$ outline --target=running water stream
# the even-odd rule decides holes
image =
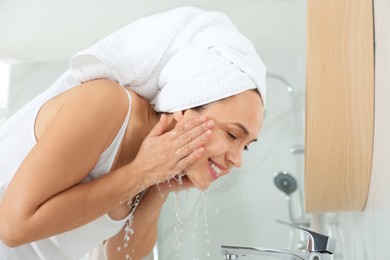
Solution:
[[[198,218],[202,217],[204,222],[204,226],[205,246],[210,247],[211,237],[210,239],[209,230],[207,213],[206,202],[206,197],[204,192],[201,192],[196,205],[195,212],[193,220],[187,223],[194,228],[192,235],[194,242],[193,244],[194,256],[193,260],[205,259],[206,258],[198,255],[198,251],[196,247],[197,243],[196,242],[197,237],[196,232],[198,229]],[[175,192],[175,213],[176,221],[174,226],[175,238],[174,244],[173,246],[176,253],[177,257],[180,257],[180,250],[184,245],[181,238],[181,234],[185,231],[183,227],[184,222],[183,217],[181,205],[180,203],[185,199],[188,201],[188,191]],[[205,257],[210,258],[211,254],[207,252]],[[191,232],[190,229],[186,231]]]
[[[193,227],[192,237],[194,241],[193,245],[194,255],[193,260],[204,260],[206,256],[209,260],[211,256],[210,249],[211,237],[210,239],[206,202],[206,197],[205,192],[201,192],[195,206],[195,213],[193,216],[193,220],[189,220],[188,224]],[[188,199],[188,190],[183,191],[176,191],[174,194],[174,213],[176,220],[173,229],[175,237],[173,244],[174,251],[179,259],[180,257],[180,251],[183,247],[184,244],[182,240],[181,235],[185,232],[183,224],[184,224],[182,208],[185,202],[190,203]],[[134,199],[129,201],[130,213],[128,217],[128,221],[126,222],[124,239],[122,246],[118,246],[117,251],[119,252],[123,249],[128,247],[131,237],[134,233],[133,226],[134,220],[134,213],[143,196],[146,192],[139,193]],[[198,217],[202,217],[204,222],[204,228],[205,244],[208,248],[207,252],[205,256],[198,256],[198,251],[196,247],[197,243],[196,242],[196,231],[200,230],[198,226]],[[183,175],[179,174],[168,181],[168,185],[172,181],[176,181],[179,185],[183,184]],[[131,260],[135,253],[133,249],[132,254],[125,254],[125,260]],[[157,189],[159,190],[162,197],[165,197],[158,184],[156,184]],[[215,214],[218,214],[218,208],[215,209]],[[217,184],[216,188],[217,192],[219,188]],[[193,204],[189,207],[193,208]]]

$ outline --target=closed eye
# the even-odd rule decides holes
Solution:
[[[226,132],[230,139],[234,141],[238,140],[238,137],[231,133],[227,131]]]
[[[238,138],[233,134],[229,132],[227,132],[228,136],[233,140],[237,140]]]
[[[238,138],[233,134],[227,131],[226,133],[228,134],[229,138],[235,141],[236,140],[238,140]],[[245,151],[248,151],[249,149],[248,145],[245,145],[244,148]]]

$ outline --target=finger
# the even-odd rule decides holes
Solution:
[[[207,131],[214,126],[214,122],[211,120],[209,120],[199,125],[180,135],[174,140],[174,145],[175,143],[176,147],[181,147],[186,145],[190,143],[194,140],[200,137]],[[201,141],[204,138],[200,138]],[[198,146],[197,147],[193,146],[191,146],[197,148]],[[206,141],[208,140],[203,140]]]
[[[178,162],[176,165],[176,169],[177,171],[181,171],[183,170],[193,163],[198,159],[205,153],[205,149],[202,147],[200,147],[196,149],[187,156],[178,161]]]
[[[199,117],[194,117],[178,122],[174,129],[171,131],[170,132],[173,139],[175,139],[183,134],[196,127],[200,125],[205,122],[206,122],[207,118],[203,116],[197,116]]]
[[[205,144],[209,141],[212,135],[212,132],[209,128],[207,131],[203,133],[199,136],[192,140],[188,143],[179,147],[175,150],[175,155],[178,160],[180,160],[188,156],[197,149],[204,145]]]
[[[149,136],[157,136],[161,135],[166,132],[168,124],[167,116],[165,114],[161,114],[159,122],[154,126],[149,134]]]

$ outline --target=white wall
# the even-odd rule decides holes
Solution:
[[[333,236],[338,240],[334,260],[385,260],[390,259],[390,248],[389,244],[390,224],[390,155],[389,151],[390,143],[390,122],[389,118],[390,104],[389,100],[390,96],[390,88],[389,88],[390,76],[390,1],[386,0],[374,0],[375,26],[375,113],[374,156],[370,188],[367,206],[363,212],[328,213],[316,216],[318,221],[319,229]]]
[[[19,108],[41,92],[49,87],[68,67],[68,61],[59,61],[57,62],[45,62],[23,63],[17,63],[10,66],[10,82],[8,102],[7,115],[10,116]]]

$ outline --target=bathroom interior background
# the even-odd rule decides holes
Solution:
[[[265,122],[258,141],[244,156],[244,165],[218,181],[205,193],[193,190],[178,195],[179,213],[176,207],[177,197],[173,193],[163,208],[159,224],[158,255],[160,260],[187,259],[222,259],[219,250],[221,244],[281,248],[294,248],[290,238],[291,233],[288,228],[274,222],[275,217],[289,222],[288,207],[285,194],[276,188],[272,180],[277,172],[288,171],[297,180],[299,189],[291,195],[295,208],[295,216],[300,214],[303,179],[303,154],[290,152],[291,147],[303,147],[305,78],[305,37],[306,1],[269,0],[217,1],[145,1],[141,4],[135,1],[118,1],[117,7],[103,1],[91,3],[83,10],[78,1],[70,1],[65,5],[57,5],[49,1],[40,0],[34,4],[24,0],[22,8],[7,0],[0,3],[0,58],[9,64],[9,83],[7,105],[1,107],[1,118],[6,118],[38,93],[49,86],[68,66],[68,59],[76,52],[87,47],[98,39],[140,17],[179,6],[192,5],[211,10],[221,11],[227,14],[242,33],[253,42],[268,70],[267,112]],[[72,8],[72,17],[66,17]],[[39,4],[46,10],[41,13]],[[12,20],[12,29],[8,28]]]
[[[218,181],[205,193],[194,190],[176,195],[172,194],[163,208],[159,224],[158,260],[207,259],[223,259],[219,249],[221,244],[297,250],[301,238],[299,233],[291,233],[290,229],[274,222],[275,218],[291,221],[285,194],[274,185],[274,176],[281,171],[289,172],[297,181],[298,190],[291,194],[294,218],[300,218],[302,207],[304,168],[304,156],[301,152],[304,142],[306,15],[306,0],[214,0],[160,1],[154,0],[134,1],[122,0],[114,2],[102,1],[82,1],[70,0],[61,4],[50,0],[22,1],[1,0],[0,8],[0,122],[9,116],[34,96],[48,87],[68,66],[68,59],[77,51],[87,47],[100,38],[140,17],[180,6],[191,5],[226,13],[243,33],[253,42],[268,70],[268,86],[266,119],[258,141],[244,156],[244,165]],[[334,236],[338,241],[334,259],[366,260],[384,260],[390,253],[384,244],[389,230],[389,208],[385,202],[389,197],[389,190],[383,185],[390,180],[383,173],[390,169],[389,163],[383,162],[382,167],[373,172],[368,208],[365,212],[332,213],[309,215],[313,229]],[[379,62],[389,67],[389,47],[389,30],[390,19],[382,14],[390,12],[390,3],[386,0],[375,0],[376,37],[377,48],[385,58]]]

